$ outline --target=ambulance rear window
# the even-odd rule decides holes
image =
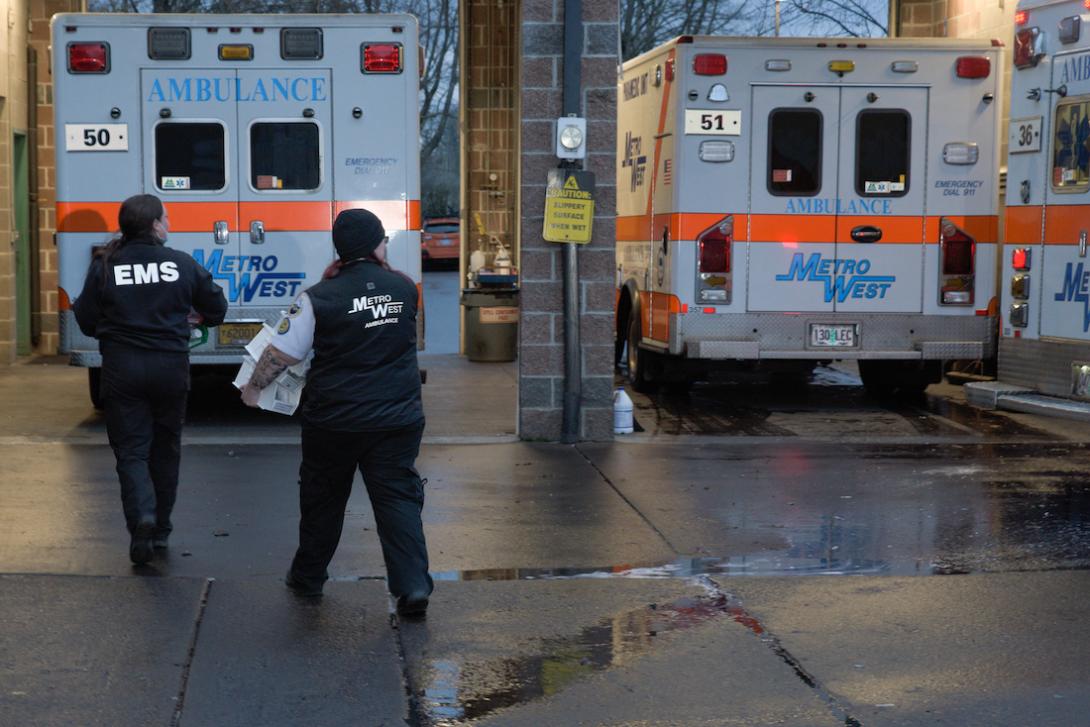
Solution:
[[[878,109],[861,111],[857,117],[856,176],[855,181],[856,193],[862,196],[900,197],[905,195],[909,188],[911,118],[908,112],[900,109]]]
[[[769,116],[769,164],[767,182],[769,193],[778,196],[813,196],[819,193],[821,186],[822,136],[822,114],[814,109],[774,109]]]
[[[157,187],[164,191],[214,191],[226,188],[225,144],[225,126],[214,122],[172,122],[159,123],[155,128],[155,179]]]
[[[319,129],[316,123],[285,121],[281,122],[263,122],[252,124],[250,131],[251,185],[256,190],[315,190],[321,185]]]
[[[1059,104],[1056,109],[1053,143],[1052,186],[1059,191],[1083,191],[1090,188],[1090,98],[1083,98]]]

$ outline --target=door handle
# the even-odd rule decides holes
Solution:
[[[227,221],[220,220],[214,223],[213,234],[215,244],[220,245],[226,245],[229,241],[229,229]]]
[[[882,230],[876,226],[868,225],[854,227],[851,231],[851,237],[855,242],[864,243],[872,243],[880,241],[882,237]]]
[[[265,229],[262,221],[256,220],[251,222],[250,227],[250,240],[252,244],[264,244],[265,240]]]
[[[1087,257],[1088,238],[1088,234],[1087,230],[1081,230],[1080,232],[1078,244],[1078,251],[1079,257]]]

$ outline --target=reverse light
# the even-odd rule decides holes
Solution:
[[[1030,289],[1030,277],[1026,274],[1014,275],[1011,279],[1011,294],[1014,299],[1021,300],[1028,300]]]
[[[943,161],[948,164],[955,165],[971,165],[976,164],[979,158],[979,148],[977,143],[973,142],[952,142],[944,145],[943,150]]]
[[[702,161],[714,163],[718,163],[729,162],[733,160],[735,151],[734,142],[727,140],[708,140],[701,142],[699,149],[699,157]]]
[[[900,61],[894,61],[891,65],[891,71],[898,73],[914,73],[918,71],[918,64],[916,61],[908,60],[904,60]]]
[[[109,45],[104,42],[79,42],[68,44],[68,72],[75,74],[99,74],[108,73],[110,69],[110,60]]]
[[[991,62],[989,58],[981,56],[963,56],[958,58],[955,65],[957,77],[973,79],[986,78],[990,75],[991,69]]]
[[[1024,328],[1028,326],[1029,316],[1029,308],[1028,303],[1015,303],[1010,306],[1009,316],[1010,324],[1015,327]]]
[[[971,305],[973,301],[973,293],[975,285],[975,259],[976,245],[975,240],[964,231],[948,220],[943,219],[940,223],[940,302],[944,305]]]
[[[1044,54],[1043,45],[1043,37],[1038,27],[1030,27],[1019,31],[1015,34],[1014,53],[1013,61],[1016,68],[1021,69],[1036,66]]]
[[[1013,270],[1021,272],[1029,271],[1031,268],[1031,250],[1028,248],[1015,248],[1012,253],[1012,266]]]
[[[362,46],[362,63],[361,70],[365,73],[375,73],[379,74],[400,73],[403,67],[402,49],[400,44],[392,43],[384,44],[366,44]]]
[[[791,61],[787,59],[771,59],[766,61],[765,65],[766,71],[779,72],[783,72],[790,71],[792,67]]]
[[[703,53],[694,55],[693,64],[693,70],[696,75],[715,76],[726,74],[728,66],[727,57],[722,54]]]

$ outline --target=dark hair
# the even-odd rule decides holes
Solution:
[[[153,237],[154,223],[163,216],[164,208],[160,198],[146,193],[128,197],[121,205],[118,216],[120,234],[112,239],[107,245],[99,250],[99,255],[105,264],[112,253],[135,239],[145,239]]]

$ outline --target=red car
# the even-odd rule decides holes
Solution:
[[[443,217],[439,218],[432,218],[424,221],[421,239],[422,243],[421,252],[423,261],[434,260],[457,260],[460,254],[460,220],[456,217]]]

